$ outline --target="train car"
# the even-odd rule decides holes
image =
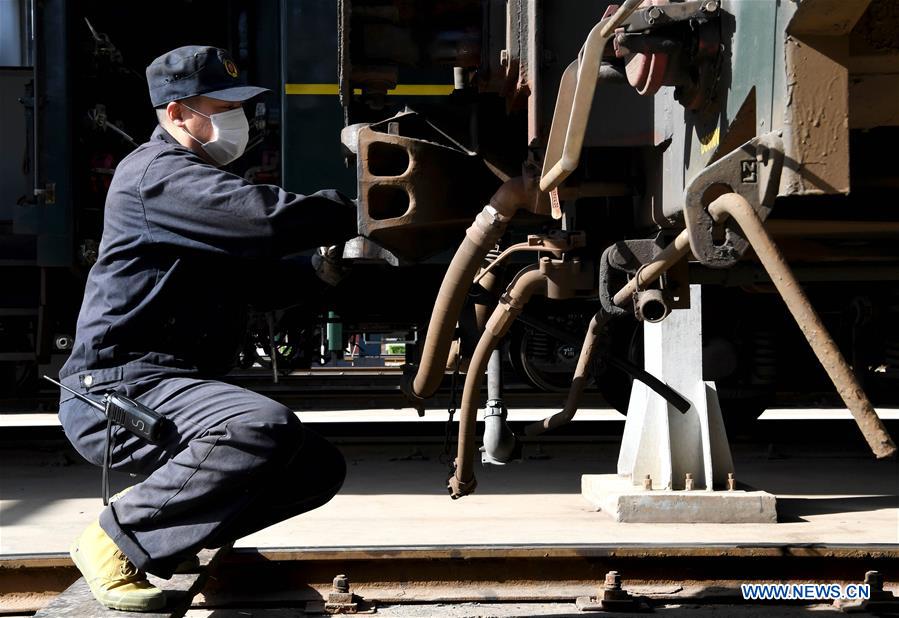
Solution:
[[[255,181],[279,183],[301,193],[332,186],[358,197],[358,237],[341,248],[352,273],[329,295],[250,323],[245,349],[235,351],[235,363],[281,362],[281,370],[319,364],[367,334],[404,333],[407,368],[402,386],[413,405],[422,408],[452,368],[479,377],[498,348],[520,375],[542,390],[569,391],[595,384],[612,405],[626,410],[632,377],[643,379],[643,322],[658,323],[689,304],[691,284],[703,287],[702,339],[704,379],[716,382],[726,419],[750,419],[775,402],[824,401],[871,411],[869,401],[894,404],[899,365],[899,219],[894,210],[896,176],[887,153],[899,119],[899,14],[890,0],[776,2],[753,0],[542,2],[535,0],[460,0],[433,2],[373,0],[175,3],[185,19],[164,23],[149,3],[21,1],[4,4],[4,25],[19,43],[4,46],[4,133],[7,129],[2,210],[4,287],[0,312],[0,363],[6,392],[33,391],[38,368],[59,365],[70,345],[84,276],[96,254],[106,187],[116,164],[154,125],[142,88],[142,68],[158,53],[197,37],[230,48],[251,79],[275,91],[255,104],[256,147],[236,171]],[[291,285],[274,271],[247,303]]]

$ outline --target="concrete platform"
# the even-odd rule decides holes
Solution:
[[[743,490],[717,491],[695,490],[691,491],[649,490],[633,485],[631,481],[616,474],[582,475],[582,495],[589,502],[594,505],[604,514],[621,523],[660,523],[773,524],[777,522],[776,497],[768,492]]]
[[[478,493],[452,502],[443,486],[447,473],[439,444],[341,445],[349,465],[348,479],[341,493],[326,506],[239,540],[237,547],[337,547],[484,544],[648,543],[668,545],[693,543],[872,544],[899,544],[899,469],[896,462],[877,462],[865,453],[785,445],[736,446],[734,452],[737,480],[777,495],[780,524],[683,524],[620,523],[597,515],[594,507],[580,495],[581,474],[614,474],[618,448],[617,440],[589,445],[546,444],[539,453],[530,445],[523,463],[497,468],[477,468]],[[65,553],[70,542],[101,510],[99,471],[67,449],[40,451],[30,448],[0,450],[0,554]],[[124,475],[114,475],[113,491],[136,481]]]

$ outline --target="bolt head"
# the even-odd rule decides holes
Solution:
[[[345,593],[349,592],[349,582],[348,577],[344,574],[338,574],[334,579],[332,584],[334,591]]]
[[[613,589],[617,590],[621,589],[621,577],[619,572],[615,571],[610,571],[605,575],[604,584],[605,589]]]
[[[651,20],[655,20],[661,17],[664,14],[660,8],[654,6],[650,8],[647,12],[647,17]]]

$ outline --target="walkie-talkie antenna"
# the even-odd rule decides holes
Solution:
[[[105,413],[107,408],[99,402],[83,395],[53,379],[43,374],[43,378],[47,380],[72,394],[79,399]]]
[[[42,377],[47,380],[72,394],[80,400],[98,409],[107,416],[106,431],[106,438],[102,468],[101,487],[101,495],[104,507],[109,504],[109,481],[108,474],[111,456],[112,436],[112,426],[113,422],[107,411],[107,406],[81,394],[53,379],[46,375]]]

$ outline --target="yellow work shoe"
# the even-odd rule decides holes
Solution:
[[[200,562],[198,556],[194,555],[186,558],[177,564],[174,570],[174,574],[185,574],[198,572],[200,568]],[[132,485],[125,488],[110,497],[108,502],[111,504],[123,497],[136,486]]]
[[[99,603],[109,608],[127,611],[150,611],[162,608],[167,601],[163,591],[149,583],[144,573],[138,570],[100,526],[97,520],[89,525],[71,547],[70,554],[74,562],[84,577],[93,595]]]

